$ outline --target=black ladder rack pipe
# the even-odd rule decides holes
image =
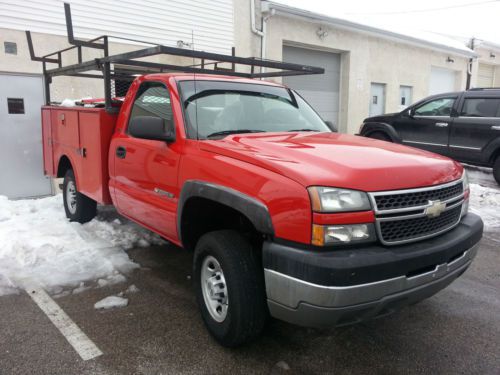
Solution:
[[[109,56],[109,39],[114,36],[103,35],[87,41],[75,38],[73,28],[70,5],[66,2],[64,6],[68,40],[71,46],[40,57],[35,55],[31,33],[26,30],[26,34],[31,60],[43,63],[43,69],[46,98],[46,103],[50,105],[50,85],[54,76],[71,76],[83,78],[98,78],[104,81],[105,104],[106,110],[111,111],[117,110],[112,105],[111,80],[133,80],[137,74],[147,74],[157,72],[173,71],[189,73],[200,73],[252,78],[282,77],[296,75],[323,74],[325,69],[319,67],[261,59],[253,57],[235,57],[234,46],[230,55],[158,45],[137,50]],[[175,56],[200,59],[201,65],[179,65],[137,60],[143,58],[160,55]],[[82,61],[82,48],[88,48],[102,50],[104,57],[100,57],[87,61]],[[76,50],[78,63],[64,66],[61,54]],[[236,66],[245,66],[250,68],[248,72],[236,72]],[[257,67],[274,69],[270,72],[255,72]],[[218,67],[222,63],[232,64],[230,69]],[[57,66],[48,69],[46,64],[54,64]],[[99,70],[101,74],[91,73]],[[153,43],[137,41],[146,44]],[[208,64],[212,69],[207,68]]]

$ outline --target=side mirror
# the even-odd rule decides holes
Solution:
[[[413,108],[409,108],[407,111],[407,113],[408,117],[413,118],[415,113],[415,109]]]
[[[338,130],[337,126],[330,121],[325,121],[325,124],[329,127],[332,132],[338,132]]]
[[[153,116],[136,116],[130,120],[128,127],[129,134],[136,138],[165,141],[169,143],[175,141],[175,129],[173,121],[167,121],[161,118]]]

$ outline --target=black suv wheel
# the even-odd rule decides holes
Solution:
[[[499,154],[496,158],[496,159],[493,166],[493,175],[497,183],[500,185],[500,156]]]

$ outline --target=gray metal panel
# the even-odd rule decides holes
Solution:
[[[298,91],[315,110],[321,115],[324,120],[328,120],[338,125],[339,100],[340,78],[340,54],[289,46],[283,46],[283,61],[293,63],[299,63],[321,67],[325,69],[325,74],[320,75],[283,77],[283,83],[286,85]]]
[[[0,195],[4,195],[10,198],[18,198],[48,195],[52,193],[52,186],[50,180],[43,175],[42,137],[41,130],[41,107],[44,101],[42,78],[37,76],[0,74]],[[8,114],[7,98],[23,99],[25,114]]]

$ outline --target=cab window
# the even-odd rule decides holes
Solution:
[[[150,116],[159,117],[172,123],[173,119],[171,103],[168,89],[161,83],[157,82],[144,82],[139,88],[134,101],[130,116],[129,121],[138,116]]]
[[[420,106],[416,108],[414,114],[418,116],[450,116],[455,99],[456,98],[440,98],[425,103]]]
[[[464,102],[460,115],[466,117],[500,117],[500,98],[468,98],[464,100]]]

